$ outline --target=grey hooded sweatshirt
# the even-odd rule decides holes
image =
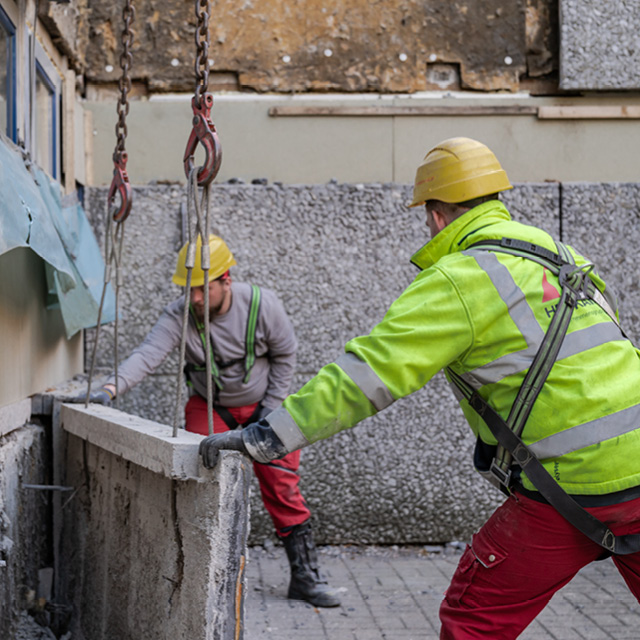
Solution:
[[[244,365],[246,332],[251,296],[250,284],[233,282],[231,286],[232,299],[230,308],[226,313],[211,320],[210,333],[217,364],[233,362],[230,366],[219,369],[223,386],[216,402],[227,407],[238,407],[260,402],[269,409],[276,408],[287,396],[295,368],[297,342],[292,325],[282,304],[273,291],[261,287],[261,298],[255,337],[255,360],[248,383],[244,383],[245,372]],[[184,302],[183,297],[167,305],[155,325],[142,342],[118,368],[118,395],[124,393],[154,371],[175,347],[180,345]],[[189,315],[186,344],[185,361],[202,368],[205,364],[205,350],[193,317]],[[206,371],[196,371],[190,375],[194,391],[206,398]],[[115,375],[106,382],[115,385]]]

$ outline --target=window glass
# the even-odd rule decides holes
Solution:
[[[35,138],[36,161],[40,167],[53,177],[55,177],[55,165],[54,161],[55,155],[55,92],[49,80],[38,64],[36,69],[35,122]]]
[[[15,40],[14,36],[15,30],[5,14],[0,7],[0,129],[7,134],[10,138],[15,139],[14,130],[14,98],[15,94],[14,87],[14,54]]]

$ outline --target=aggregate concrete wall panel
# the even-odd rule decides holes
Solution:
[[[369,332],[416,273],[409,256],[429,239],[423,211],[406,209],[411,193],[410,184],[342,184],[285,186],[217,185],[213,189],[212,227],[226,239],[239,264],[231,270],[234,278],[270,287],[278,293],[292,319],[300,345],[293,391],[303,385],[322,366],[338,357],[349,338]],[[354,429],[302,450],[301,484],[314,517],[319,542],[424,542],[468,538],[502,496],[479,479],[472,468],[473,438],[442,376],[438,375],[423,389]],[[557,236],[560,230],[558,183],[518,185],[503,196],[516,219],[541,226]],[[142,392],[127,409],[154,420],[156,410],[172,416],[175,381],[168,373],[151,401]],[[134,316],[141,296],[134,290],[123,290],[124,305],[132,315],[125,333],[128,347],[135,345],[149,328]],[[251,541],[260,541],[273,532],[253,483]],[[158,186],[134,190],[142,212],[163,215],[147,203],[168,203],[164,196],[176,187]],[[176,253],[165,252],[158,258],[157,274],[172,270]],[[105,190],[89,190],[90,201],[100,201]],[[161,246],[168,247],[177,240],[162,240]],[[156,397],[165,397],[159,410]],[[156,249],[148,246],[149,260]]]
[[[640,292],[637,248],[640,242],[640,185],[636,183],[610,183],[602,184],[575,183],[562,185],[563,238],[568,243],[580,248],[596,266],[597,270],[609,284],[619,299],[621,324],[627,334],[636,344],[640,344]]]
[[[152,327],[165,305],[182,294],[182,289],[172,284],[171,280],[175,265],[175,257],[182,243],[182,227],[181,208],[186,202],[184,189],[170,186],[160,188],[154,187],[136,189],[134,194],[133,211],[127,221],[123,249],[123,284],[120,299],[120,313],[118,343],[119,360],[125,358]],[[178,353],[173,353],[145,383],[144,390],[136,389],[136,395],[143,395],[144,401],[152,406],[163,402],[164,396],[175,397],[165,386],[161,394],[154,381],[156,376],[170,376],[175,380],[178,364]],[[87,190],[85,207],[102,248],[104,244],[106,204],[107,190]],[[112,372],[115,362],[115,323],[100,328],[96,373]],[[96,331],[86,331],[85,366],[89,372]],[[152,414],[154,420],[172,425],[173,412]],[[136,413],[134,408],[125,395],[119,408]]]
[[[638,38],[640,27],[640,0],[609,0],[605,3],[595,0],[560,0],[560,30],[561,36],[560,59],[560,88],[567,90],[631,90],[640,88],[640,48]]]
[[[66,450],[65,482],[77,488],[76,497],[64,510],[63,565],[66,570],[64,588],[76,611],[74,634],[94,640],[138,640],[142,638],[225,640],[241,638],[245,581],[249,464],[239,453],[224,453],[220,465],[212,472],[204,470],[202,476],[177,479],[174,472],[157,473],[143,465],[156,468],[153,437],[136,427],[127,439],[138,440],[139,454],[120,456],[114,443],[96,444],[105,440],[99,426],[113,418],[112,429],[127,431],[126,415],[96,407],[85,409],[62,407],[62,424],[82,436],[69,435]],[[189,451],[194,465],[198,466],[196,442]],[[170,433],[168,428],[156,424],[154,430]],[[201,439],[191,434],[182,435],[195,442]]]

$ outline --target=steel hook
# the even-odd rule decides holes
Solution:
[[[119,207],[113,214],[113,220],[119,223],[124,221],[130,213],[132,202],[132,191],[126,169],[126,165],[128,157],[127,153],[123,151],[119,152],[115,151],[113,156],[114,166],[112,182],[108,194],[108,202],[111,207],[117,191],[120,195],[121,202]]]
[[[204,164],[198,169],[197,178],[198,186],[204,186],[210,183],[216,176],[220,168],[222,157],[222,151],[215,127],[211,120],[210,112],[213,105],[213,94],[204,92],[201,97],[201,102],[198,107],[196,96],[192,97],[193,127],[186,148],[183,161],[185,173],[188,179],[194,166],[194,156],[198,143],[202,144],[206,155]]]

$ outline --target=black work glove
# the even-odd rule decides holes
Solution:
[[[248,453],[243,440],[241,430],[235,430],[208,436],[201,441],[199,447],[199,453],[202,457],[203,465],[209,469],[214,468],[218,462],[220,450],[235,450],[246,454]]]
[[[115,396],[109,389],[103,386],[99,389],[91,392],[89,396],[89,402],[99,404],[106,406],[110,406]],[[79,404],[85,404],[87,396],[86,390],[74,396],[64,399],[65,402]]]

